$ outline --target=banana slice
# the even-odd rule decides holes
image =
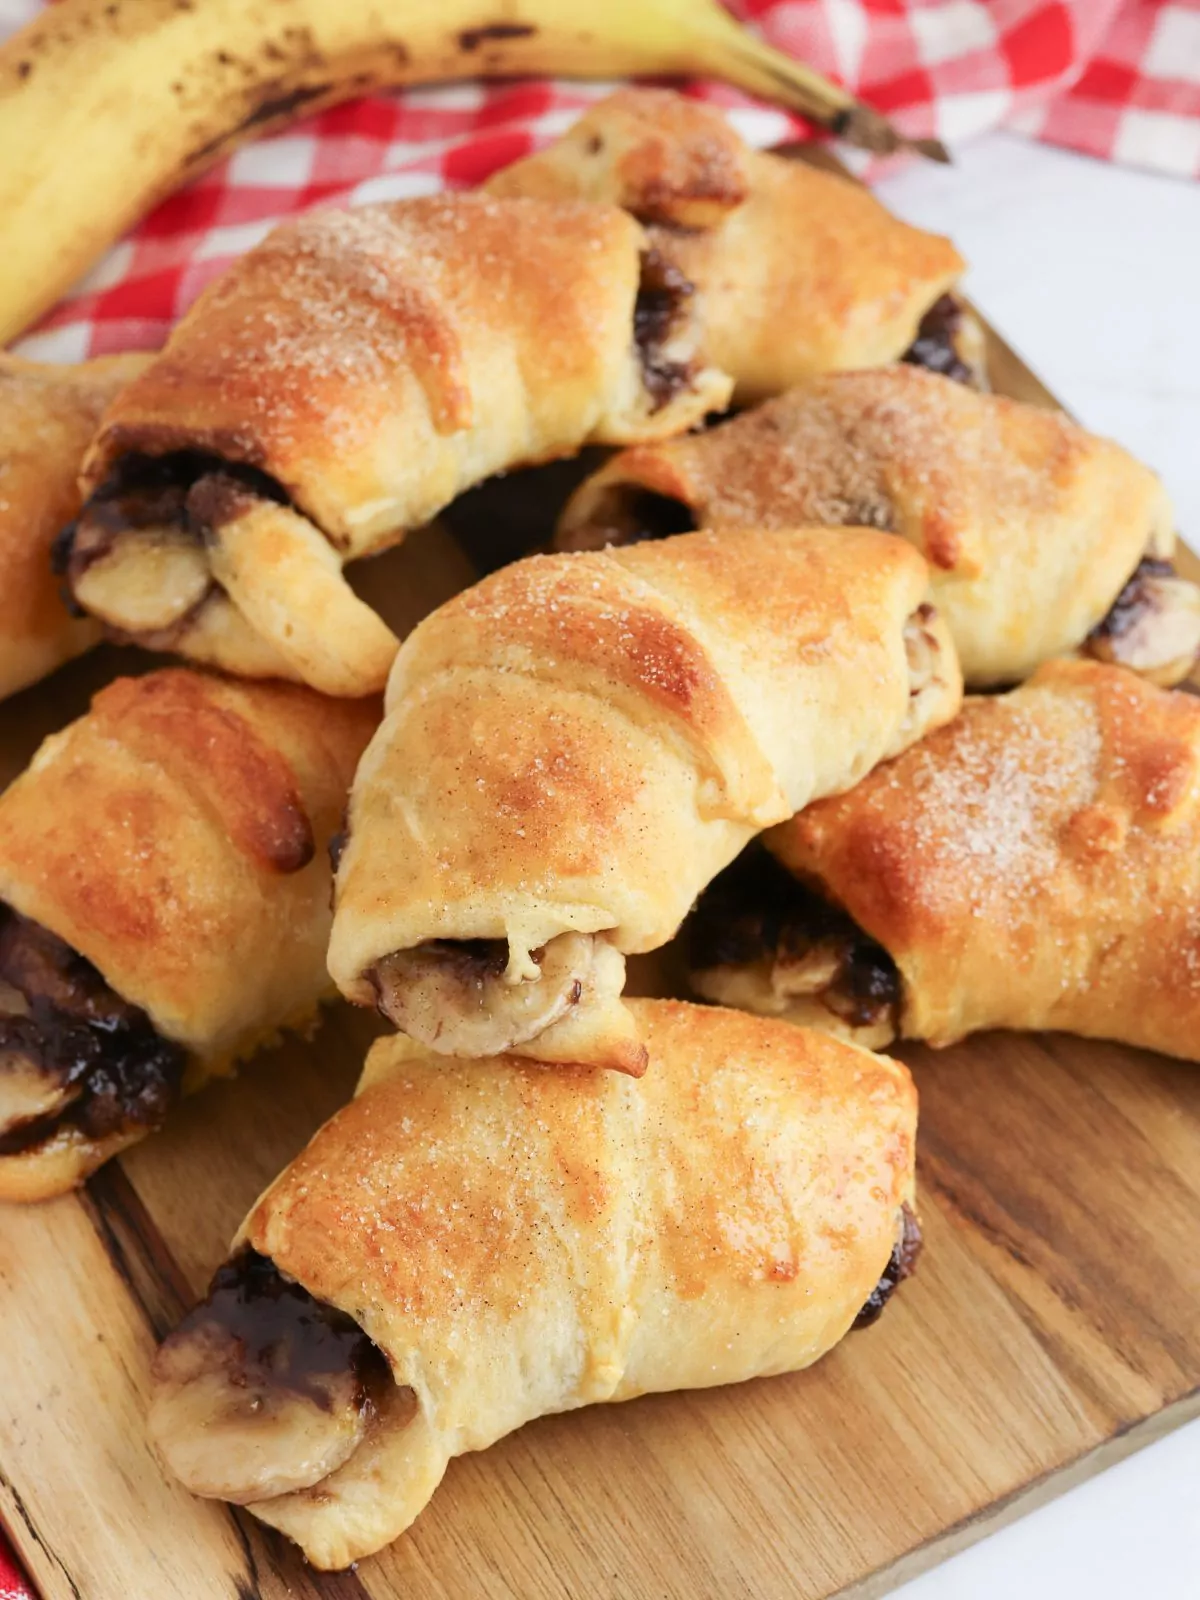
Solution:
[[[373,1375],[387,1371],[381,1355],[349,1317],[314,1300],[302,1287],[283,1278],[266,1258],[248,1251],[220,1270],[209,1298],[194,1310],[158,1350],[153,1369],[154,1386],[149,1421],[151,1438],[163,1464],[195,1494],[245,1505],[315,1485],[347,1461],[362,1440],[375,1410],[371,1394]]]
[[[816,940],[800,953],[793,953],[785,947],[776,952],[773,976],[774,984],[779,993],[788,997],[823,994],[832,988],[842,974],[846,961],[845,941],[833,937]]]
[[[924,602],[905,622],[903,636],[909,679],[909,706],[903,729],[888,754],[896,754],[910,743],[913,729],[926,731],[937,712],[939,704],[950,691],[949,679],[952,672],[957,677],[956,664],[949,670],[946,655],[948,637],[943,620],[932,605]]]
[[[135,634],[171,628],[197,607],[214,584],[205,549],[194,537],[181,528],[169,527],[135,528],[115,535],[107,549],[97,555],[73,579],[74,598],[90,613],[124,632]]]
[[[795,1024],[841,1034],[870,1049],[883,1049],[897,1038],[903,996],[900,976],[890,956],[844,913],[805,889],[763,850],[749,850],[704,892],[686,927],[690,983],[703,998],[762,1015],[785,1016]]]
[[[926,625],[930,608],[924,606],[906,620],[903,632],[903,639],[910,679],[910,697],[920,696],[934,679],[940,657],[940,644]]]
[[[197,1329],[185,1336],[174,1334],[160,1352],[150,1422],[151,1437],[165,1465],[193,1494],[245,1504],[313,1486],[346,1462],[365,1434],[366,1420],[354,1401],[353,1375],[327,1385],[326,1402],[281,1388],[269,1382],[249,1384],[240,1378],[236,1342],[216,1329]]]
[[[898,975],[889,957],[864,936],[860,941],[845,933],[814,937],[810,943],[800,926],[785,928],[776,949],[765,954],[758,983],[769,991],[771,1013],[791,1013],[797,1001],[815,1000],[851,1029],[880,1028],[890,1041],[895,1037],[900,991]],[[739,970],[735,967],[728,969],[731,976]]]
[[[1176,574],[1166,562],[1147,560],[1141,564],[1104,621],[1087,642],[1087,651],[1098,660],[1126,667],[1159,686],[1172,687],[1183,681],[1200,657],[1200,587]]]
[[[4,977],[0,977],[0,1019],[29,1015],[29,1005],[23,992]]]
[[[0,1136],[10,1133],[23,1123],[48,1117],[61,1111],[82,1092],[80,1083],[71,1081],[70,1077],[46,1065],[39,1052],[23,1037],[30,1024],[3,1018],[0,1022]]]
[[[507,975],[508,949],[503,940],[435,941],[385,957],[373,969],[379,1008],[403,1033],[441,1053],[477,1057],[503,1053],[531,1040],[560,1019],[579,1001],[594,964],[595,946],[592,935],[570,933],[557,936],[531,955],[538,976],[514,981]]]

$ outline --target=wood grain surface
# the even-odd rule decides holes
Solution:
[[[141,1426],[152,1343],[203,1286],[254,1196],[350,1092],[375,1022],[338,1004],[311,1042],[292,1041],[184,1106],[168,1129],[103,1170],[81,1195],[0,1216],[0,1516],[46,1600],[402,1600],[487,1597],[796,1597],[875,1595],[1200,1410],[1200,1071],[1135,1051],[1057,1037],[984,1036],[942,1053],[906,1049],[921,1090],[920,1184],[927,1246],[919,1271],[873,1328],[853,1334],[813,1371],[721,1390],[655,1397],[539,1421],[486,1452],[455,1461],[431,1506],[396,1545],[345,1575],[314,1575],[286,1543],[225,1506],[195,1501],[162,1479]],[[0,708],[0,779],[20,768],[42,736],[84,708],[90,691],[118,670],[144,670],[148,658],[106,649]],[[466,558],[444,530],[432,530],[371,566],[367,581],[401,599],[404,623],[467,580]],[[997,388],[1040,403],[1051,399],[1013,354],[994,341]],[[670,960],[637,964],[636,988],[670,987]]]

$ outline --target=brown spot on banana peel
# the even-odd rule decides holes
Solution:
[[[349,92],[362,92],[376,81],[368,75],[359,75],[352,83],[338,84],[328,81],[285,89],[282,80],[277,79],[257,90],[257,104],[235,124],[191,151],[183,159],[187,169],[212,160],[228,146],[252,130],[258,130],[278,121],[291,120],[300,110],[328,97],[341,98]]]
[[[458,45],[464,52],[471,53],[487,43],[530,37],[536,34],[537,28],[531,24],[498,22],[464,30],[458,34]]]
[[[274,94],[267,93],[253,112],[243,119],[235,130],[234,134],[273,120],[279,117],[288,116],[304,105],[327,94],[336,87],[332,82],[323,82],[309,85]],[[346,83],[348,88],[362,87],[370,81],[369,76],[359,75]]]

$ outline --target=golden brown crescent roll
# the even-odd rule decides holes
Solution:
[[[96,644],[101,634],[96,622],[72,617],[63,603],[50,557],[55,538],[79,509],[78,476],[81,462],[104,409],[121,387],[143,368],[150,357],[136,354],[102,357],[74,365],[54,366],[0,353],[0,699],[15,693]]]
[[[351,797],[348,838],[337,878],[329,970],[349,1000],[378,1006],[398,1027],[437,1052],[476,1057],[514,1049],[534,1059],[643,1070],[646,1053],[623,1003],[624,954],[658,948],[672,936],[701,888],[757,832],[818,797],[850,787],[874,765],[954,714],[962,692],[959,670],[941,620],[925,602],[928,569],[911,546],[878,532],[746,531],[722,535],[700,534],[608,552],[534,557],[506,567],[428,616],[403,645],[389,680],[385,720],[360,764]]]
[[[1092,662],[1054,662],[1008,696],[967,699],[960,717],[870,776],[851,793],[818,803],[766,836],[766,844],[794,879],[778,869],[773,883],[760,864],[757,888],[727,880],[702,900],[691,927],[691,954],[697,990],[715,999],[842,1029],[879,1045],[898,1034],[943,1046],[983,1028],[1051,1029],[1104,1038],[1200,1061],[1200,699],[1157,688],[1120,669]]]
[[[662,89],[624,89],[595,105],[556,144],[497,173],[486,186],[494,195],[606,201],[622,206],[644,224],[654,248],[697,289],[706,358],[734,377],[740,403],[771,396],[818,372],[879,365],[906,355],[966,380],[980,381],[984,342],[978,324],[948,291],[965,265],[949,240],[908,226],[889,214],[862,186],[823,170],[747,147],[720,111]]]
[[[398,640],[343,579],[343,563],[395,543],[469,486],[501,470],[575,453],[587,441],[623,443],[677,431],[728,400],[729,379],[698,362],[689,284],[651,251],[639,226],[619,208],[454,194],[339,211],[315,211],[283,223],[202,295],[151,367],[111,407],[85,466],[90,495],[68,552],[67,575],[75,599],[119,636],[252,676],[296,678],[334,695],[364,694],[382,688]]]
[[[972,390],[909,365],[824,376],[701,434],[631,448],[613,457],[577,490],[562,515],[556,541],[561,549],[587,549],[679,532],[689,527],[868,524],[910,539],[930,563],[935,599],[954,638],[968,685],[1019,682],[1043,660],[1078,649],[1126,664],[1159,682],[1180,682],[1200,653],[1200,590],[1168,567],[1175,543],[1169,499],[1156,476],[1116,444],[1084,431],[1063,414]]]
[[[354,1102],[339,1112],[255,1205],[206,1299],[165,1343],[156,1357],[150,1432],[164,1464],[195,1493],[235,1501],[295,1540],[317,1567],[342,1567],[396,1539],[427,1505],[453,1456],[483,1448],[537,1416],[662,1391],[718,1385],[810,1366],[858,1322],[873,1321],[914,1260],[920,1237],[912,1214],[917,1095],[905,1067],[826,1037],[730,1012],[667,1001],[637,1001],[637,1019],[655,1054],[655,1070],[640,1082],[583,1067],[550,1074],[518,1058],[448,1063],[395,1036],[373,1046]]]
[[[89,713],[44,743],[28,768],[0,798],[0,1199],[31,1200],[63,1191],[161,1123],[176,1099],[266,1042],[282,1028],[307,1026],[330,988],[324,967],[332,879],[326,846],[338,824],[355,764],[379,715],[378,701],[334,702],[296,685],[244,685],[179,669],[116,681],[97,694]]]

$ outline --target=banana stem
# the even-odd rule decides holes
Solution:
[[[880,154],[910,151],[941,163],[950,163],[950,155],[938,139],[909,139],[882,114],[797,59],[790,57],[748,31],[720,6],[697,8],[696,21],[702,25],[694,43],[698,70],[723,79],[746,91],[788,107],[825,127],[849,144]]]

